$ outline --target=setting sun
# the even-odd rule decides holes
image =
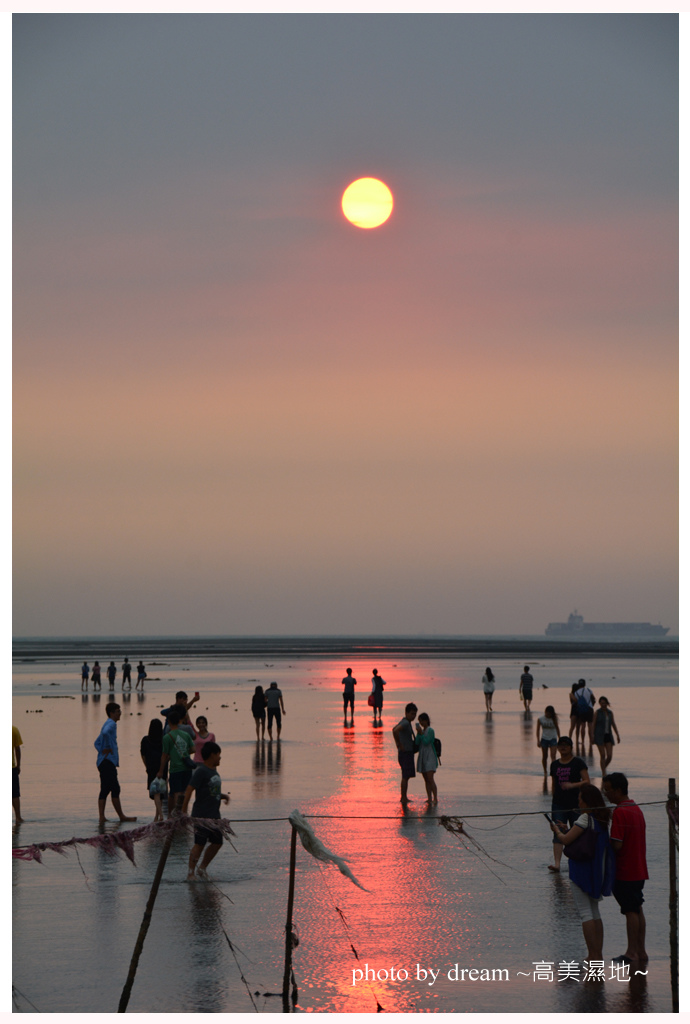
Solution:
[[[366,177],[358,179],[349,185],[342,197],[342,209],[345,216],[351,223],[360,228],[368,229],[380,226],[389,218],[393,208],[393,197],[389,188],[381,180]]]

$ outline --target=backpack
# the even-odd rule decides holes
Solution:
[[[434,748],[440,765],[441,762],[442,741],[438,738],[434,738]]]
[[[582,690],[578,691],[576,706],[576,711],[581,714],[587,713],[591,708],[591,703],[585,694],[585,688],[582,688]]]

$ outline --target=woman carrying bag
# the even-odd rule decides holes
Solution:
[[[600,916],[598,904],[604,896],[610,896],[615,874],[615,859],[609,836],[610,810],[606,808],[603,796],[595,786],[588,784],[581,786],[578,798],[579,809],[583,812],[569,830],[565,831],[561,823],[551,825],[556,841],[563,844],[564,852],[569,859],[569,874],[573,896],[582,924],[582,929],[588,952],[589,960],[603,960],[603,923]]]

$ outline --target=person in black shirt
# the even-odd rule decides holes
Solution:
[[[182,814],[186,814],[192,794],[196,791],[196,798],[192,810],[192,818],[220,819],[220,802],[229,803],[230,796],[221,792],[221,780],[217,770],[221,757],[221,748],[217,743],[210,741],[202,746],[201,755],[204,762],[194,772],[185,792],[182,807]],[[206,871],[210,863],[219,851],[223,842],[222,833],[217,829],[207,826],[197,826],[194,833],[194,844],[190,853],[187,880],[191,881],[198,878],[207,882],[208,878]],[[206,842],[209,844],[205,851],[201,864],[196,867]]]
[[[579,815],[578,809],[578,798],[581,787],[590,783],[587,766],[582,759],[573,755],[573,743],[569,737],[561,736],[556,747],[560,757],[553,761],[550,768],[552,799],[552,816],[554,820],[572,826]],[[548,866],[550,871],[559,872],[563,849],[563,845],[554,838],[553,849],[554,863]]]

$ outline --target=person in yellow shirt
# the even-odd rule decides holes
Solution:
[[[13,726],[12,729],[12,805],[14,809],[17,825],[23,822],[20,811],[20,796],[19,777],[21,762],[21,747],[23,742],[19,730]]]

